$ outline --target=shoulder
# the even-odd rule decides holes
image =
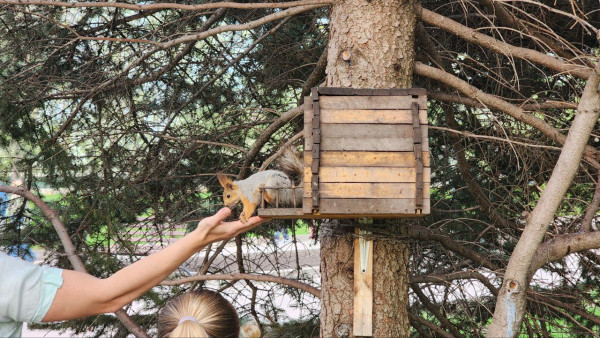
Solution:
[[[57,290],[62,286],[63,281],[61,269],[45,266],[36,265],[15,257],[11,257],[4,253],[0,252],[0,289],[3,290],[10,290],[13,292],[3,292],[0,296],[0,321],[6,321],[10,320],[18,322],[39,322],[43,317],[49,308],[53,300]]]

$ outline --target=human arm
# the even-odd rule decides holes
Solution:
[[[227,208],[223,208],[214,215],[201,220],[197,228],[183,238],[164,249],[118,271],[107,279],[100,279],[84,273],[70,270],[63,270],[63,285],[58,291],[43,321],[56,321],[83,317],[108,312],[116,311],[140,296],[154,286],[162,281],[192,255],[211,243],[230,238],[255,227],[266,220],[259,217],[252,217],[246,224],[239,221],[229,222],[222,222],[232,211]]]

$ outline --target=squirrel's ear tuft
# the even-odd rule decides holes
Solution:
[[[232,184],[233,183],[231,179],[229,177],[222,173],[217,173],[217,177],[221,185],[225,188],[230,189],[233,187]]]

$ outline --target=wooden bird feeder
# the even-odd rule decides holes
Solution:
[[[258,212],[259,216],[277,218],[358,218],[363,217],[382,218],[424,216],[430,213],[430,162],[427,126],[427,102],[425,89],[358,89],[325,87],[312,89],[312,95],[304,99],[304,168],[302,201],[295,201],[295,207],[263,206]]]

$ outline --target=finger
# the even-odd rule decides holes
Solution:
[[[271,220],[270,218],[265,218],[258,216],[253,216],[247,221],[250,223],[256,223],[261,224],[267,222]]]
[[[231,209],[224,207],[218,211],[214,215],[205,218],[200,221],[200,225],[207,225],[213,227],[219,224],[227,218],[231,213]]]
[[[242,223],[238,221],[236,223],[234,229],[235,227],[235,235],[248,231],[256,227],[261,224],[266,222],[270,220],[270,219],[257,216],[252,216],[246,223]]]

